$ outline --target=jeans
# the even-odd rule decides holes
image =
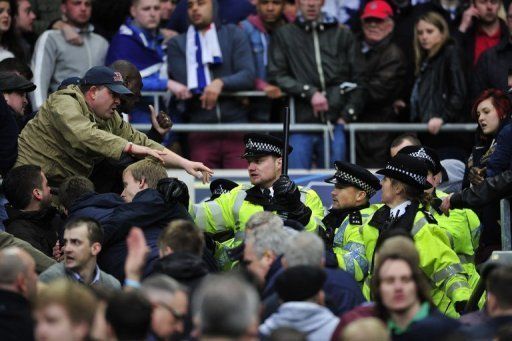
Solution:
[[[8,216],[4,205],[8,202],[7,201],[4,196],[4,195],[0,193],[0,231],[5,231],[5,227],[3,223],[4,220],[8,219]]]
[[[317,168],[324,168],[324,147],[323,134],[319,133],[294,133],[290,135],[290,144],[293,148],[293,150],[289,157],[289,169],[310,169],[312,168],[314,156],[316,156],[316,162]],[[333,167],[334,161],[344,161],[346,156],[346,142],[345,138],[344,125],[337,124],[334,125],[333,134],[334,138],[330,144],[330,154],[329,167]]]

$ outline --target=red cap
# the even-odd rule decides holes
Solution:
[[[361,16],[361,19],[372,18],[385,19],[393,16],[393,12],[391,7],[386,1],[378,0],[374,0],[376,1],[371,1],[367,3]]]

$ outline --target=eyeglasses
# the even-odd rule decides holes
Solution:
[[[168,305],[164,303],[159,302],[159,303],[155,304],[162,307],[171,313],[176,321],[182,321],[186,318],[187,314],[185,313],[181,314],[175,310],[175,309]]]

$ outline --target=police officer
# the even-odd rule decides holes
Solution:
[[[372,259],[374,251],[386,237],[395,233],[399,229],[410,235],[413,239],[420,256],[420,267],[432,284],[432,300],[441,312],[453,317],[457,316],[470,296],[471,292],[467,274],[461,265],[458,257],[450,247],[449,240],[444,230],[438,226],[433,216],[421,206],[420,201],[423,191],[432,187],[427,180],[427,169],[424,162],[405,154],[398,154],[388,162],[385,168],[376,172],[385,176],[381,182],[382,188],[382,201],[384,205],[375,212],[372,218],[362,229],[367,252],[368,259]]]
[[[422,146],[407,146],[400,150],[399,153],[407,154],[425,162],[428,171],[427,181],[433,186],[425,191],[424,201],[429,211],[434,217],[440,227],[444,229],[449,239],[451,248],[455,251],[463,267],[470,276],[469,282],[473,290],[475,288],[480,278],[474,263],[474,255],[479,244],[480,228],[480,222],[478,217],[475,212],[470,209],[456,209],[450,212],[449,216],[444,215],[439,209],[439,205],[442,199],[449,195],[435,188],[442,182],[443,169],[438,154],[434,149]]]
[[[244,136],[245,151],[241,158],[247,159],[249,178],[252,186],[241,185],[211,201],[195,205],[191,213],[197,225],[206,231],[213,234],[226,231],[233,231],[235,237],[223,243],[224,250],[233,249],[243,241],[245,225],[248,220],[255,212],[268,211],[274,212],[283,218],[298,221],[309,231],[315,231],[324,214],[323,205],[317,193],[310,189],[300,188],[286,176],[282,175],[282,160],[284,143],[281,139],[265,134],[252,133]],[[230,262],[225,251],[219,250],[217,256],[222,268],[229,267]],[[292,148],[288,145],[287,152],[291,152]]]
[[[325,239],[327,252],[326,257],[326,265],[331,266],[335,265],[352,274],[357,281],[362,281],[368,272],[368,261],[366,257],[364,241],[360,230],[368,221],[379,206],[369,204],[369,200],[381,187],[378,178],[364,168],[347,162],[335,161],[336,173],[324,182],[335,184],[331,194],[333,202],[332,207],[322,221],[325,230],[319,228],[319,232]]]

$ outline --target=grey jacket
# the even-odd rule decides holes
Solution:
[[[40,251],[31,246],[28,242],[15,237],[7,232],[0,231],[0,250],[9,247],[18,247],[26,251],[32,256],[35,261],[36,265],[36,272],[40,273],[44,271],[57,262]]]
[[[75,280],[71,273],[67,272],[63,263],[55,264],[39,275],[39,280],[44,283],[48,283],[58,279],[66,277],[70,279]],[[92,285],[116,290],[121,289],[121,284],[117,279],[110,275],[100,270],[99,280]]]
[[[229,24],[217,27],[217,34],[223,61],[221,65],[211,66],[212,80],[219,78],[224,84],[222,92],[234,92],[253,89],[255,70],[250,44],[244,32],[237,26]],[[192,123],[243,123],[248,121],[248,113],[243,104],[243,99],[238,97],[219,97],[217,109],[211,110],[202,109],[199,95],[195,95],[183,104],[179,101],[172,100],[170,106],[172,112],[184,114],[184,121]],[[187,84],[186,49],[186,33],[177,36],[169,41],[167,50],[169,78],[185,85]]]
[[[94,66],[104,65],[105,58],[108,48],[108,42],[102,37],[92,32],[92,26],[80,32],[84,42],[81,46],[73,45],[67,42],[60,30],[47,30],[37,40],[32,59],[32,69],[34,73],[34,83],[38,86],[33,93],[32,102],[34,109],[39,108],[46,99],[49,93],[56,91],[60,83],[65,79],[73,76],[82,77],[88,69]]]
[[[331,337],[339,322],[339,318],[337,317],[327,308],[311,302],[286,302],[279,307],[278,311],[265,320],[263,324],[259,326],[259,332],[264,339],[268,338],[273,331],[281,327],[291,327],[303,333],[307,336],[307,340],[315,341],[320,340],[329,340]]]

